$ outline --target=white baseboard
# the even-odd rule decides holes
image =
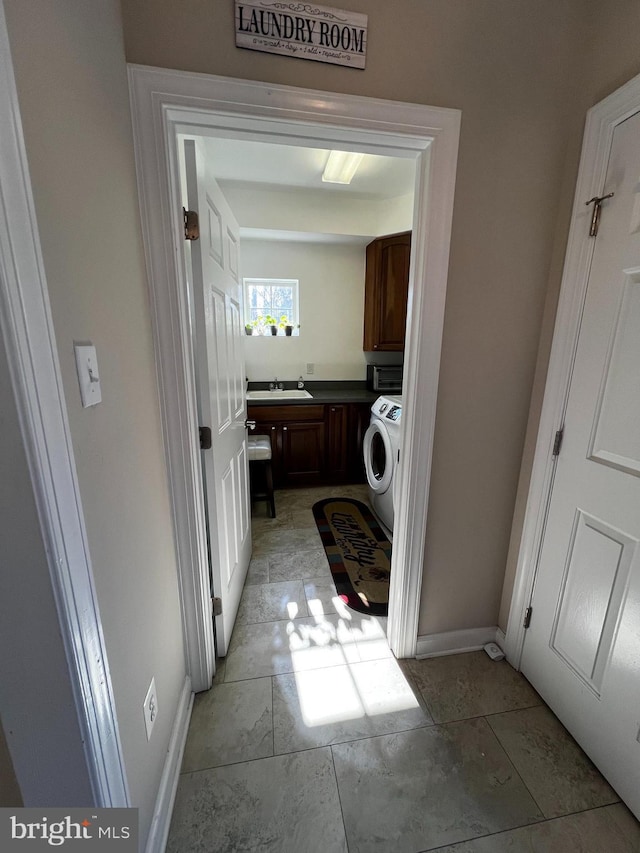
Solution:
[[[505,647],[505,643],[506,637],[505,632],[498,628],[497,627],[496,634],[496,642],[504,652]]]
[[[164,853],[166,845],[173,808],[194,698],[191,688],[191,680],[187,675],[179,700],[164,767],[156,800],[153,817],[144,853]]]
[[[462,653],[482,649],[484,645],[490,642],[497,642],[502,648],[504,639],[504,635],[496,625],[491,627],[470,629],[446,632],[418,637],[417,641],[416,654],[417,659],[427,658]],[[502,639],[497,638],[500,632]]]

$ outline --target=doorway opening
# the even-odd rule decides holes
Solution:
[[[199,454],[196,397],[190,342],[189,312],[180,261],[183,243],[178,144],[180,134],[268,141],[279,144],[341,149],[416,160],[416,177],[405,363],[405,403],[398,497],[398,525],[395,531],[389,614],[389,644],[398,658],[415,655],[428,501],[460,116],[458,111],[154,69],[131,67],[129,71],[144,234],[150,275],[156,352],[171,492],[174,511],[188,669],[194,691],[206,689],[210,683],[213,653],[206,555],[206,542]]]
[[[257,436],[271,446],[276,488],[326,486],[316,494],[318,499],[342,493],[349,486],[366,482],[362,442],[371,417],[372,399],[363,404],[366,369],[370,362],[402,364],[403,352],[364,352],[366,256],[368,243],[411,230],[413,219],[416,154],[401,157],[359,153],[359,167],[350,184],[325,183],[323,171],[331,150],[294,144],[277,144],[261,139],[184,135],[178,141],[184,208],[197,210],[201,221],[199,241],[185,241],[185,279],[189,287],[195,343],[201,423],[212,429],[212,447],[203,453],[213,577],[212,595],[221,599],[221,612],[216,619],[216,656],[225,658],[250,556],[243,535],[250,512],[240,461],[221,457],[224,432],[241,436],[243,421],[252,425],[248,442]],[[276,426],[280,409],[253,408],[234,392],[245,376],[248,383],[308,390],[291,392],[315,399],[315,408],[287,408],[285,425]],[[296,515],[299,527],[307,529],[308,539],[300,546],[308,558],[320,544],[310,507]],[[254,518],[253,533],[271,531],[277,549],[286,550],[289,543],[276,536],[281,517],[272,522]],[[329,408],[322,401],[328,383],[351,398]],[[234,303],[241,306],[241,322],[228,332],[222,304],[226,301],[232,316]],[[221,396],[221,350],[225,352],[230,394]],[[386,309],[395,324],[399,296]],[[293,311],[296,324],[286,335],[284,325],[292,319],[282,311]],[[232,442],[245,465],[247,452]],[[297,612],[306,616],[305,601],[298,603]],[[356,491],[368,503],[367,487]],[[403,334],[407,283],[404,279]],[[229,539],[237,540],[234,549],[223,544]],[[277,588],[267,588],[263,593],[275,596]],[[213,407],[205,397],[220,397]],[[403,274],[408,275],[408,247]],[[251,617],[243,607],[242,622]]]

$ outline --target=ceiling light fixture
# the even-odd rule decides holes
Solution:
[[[355,152],[349,152],[332,150],[329,155],[322,177],[323,182],[343,184],[349,184],[353,178],[356,171],[362,160],[364,154]]]

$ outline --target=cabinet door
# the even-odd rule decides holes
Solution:
[[[404,349],[410,259],[411,232],[377,239],[367,246],[366,261],[364,344],[365,351],[400,351]]]
[[[349,461],[348,446],[348,405],[326,405],[327,437],[327,459],[326,478],[327,482],[336,483],[348,481],[348,465]]]
[[[290,422],[281,425],[281,467],[283,483],[290,486],[301,485],[314,485],[322,482],[324,471],[325,445],[325,427],[324,422],[307,421],[309,422]]]

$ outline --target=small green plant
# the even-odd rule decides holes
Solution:
[[[283,329],[288,325],[289,325],[289,321],[287,315],[282,314],[280,318],[279,327]]]

